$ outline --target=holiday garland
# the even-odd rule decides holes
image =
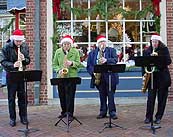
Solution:
[[[91,14],[91,13],[95,14],[99,14],[101,17],[102,18],[106,20],[107,19],[112,16],[116,14],[120,14],[125,18],[130,16],[135,18],[133,19],[140,19],[145,18],[148,12],[154,13],[155,26],[156,32],[160,33],[160,12],[159,8],[160,0],[148,0],[149,5],[142,10],[138,11],[130,11],[126,10],[119,6],[119,0],[97,0],[95,5],[92,8],[88,9],[84,9],[81,7],[73,7],[73,8],[67,4],[66,4],[64,0],[53,0],[53,14],[54,12],[53,18],[54,34],[52,38],[53,46],[53,51],[55,52],[58,47],[58,43],[57,45],[60,35],[58,34],[57,27],[57,20],[62,18],[61,14],[61,10],[66,10],[73,13],[75,15],[79,17],[82,15],[82,16],[86,15],[86,16]],[[106,13],[106,9],[107,7],[107,11]],[[54,56],[54,54],[53,52],[53,56]]]
[[[119,0],[98,0],[96,1],[94,6],[93,6],[89,9],[85,9],[79,6],[77,7],[73,7],[73,8],[64,1],[66,0],[53,0],[54,26],[54,35],[52,39],[53,40],[53,44],[56,45],[55,47],[57,47],[57,42],[59,36],[57,31],[56,30],[58,24],[55,22],[59,19],[61,19],[61,10],[67,11],[71,12],[78,17],[86,15],[86,16],[91,14],[91,13],[95,14],[95,13],[100,15],[102,19],[108,20],[107,19],[110,17],[116,14],[121,14],[123,18],[132,17],[134,17],[134,19],[140,19],[145,18],[148,12],[154,13],[154,17],[156,29],[156,32],[160,33],[160,12],[159,5],[161,0],[148,0],[148,4],[149,3],[143,10],[133,11],[129,11],[125,9],[122,8],[119,4]]]
[[[140,19],[145,17],[148,11],[152,11],[153,13],[152,4],[150,0],[147,1],[150,1],[150,4],[142,10],[133,11],[129,11],[125,9],[124,9],[120,6],[119,5],[119,0],[97,0],[95,5],[93,6],[89,9],[84,9],[81,7],[73,7],[73,8],[69,6],[66,2],[62,1],[61,1],[60,5],[61,9],[69,11],[70,12],[71,10],[73,14],[79,17],[85,15],[87,15],[93,13],[99,14],[102,18],[106,20],[109,17],[111,17],[116,14],[120,14],[120,12],[123,16],[125,18],[129,16],[134,16],[136,20],[137,19]],[[58,16],[60,17],[61,15],[60,11]]]

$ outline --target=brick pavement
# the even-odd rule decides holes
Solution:
[[[27,137],[173,137],[173,109],[172,104],[169,103],[166,108],[165,114],[162,120],[161,124],[162,128],[156,130],[156,134],[153,135],[151,130],[147,129],[142,129],[140,128],[147,125],[143,123],[145,112],[145,104],[131,105],[117,105],[118,120],[113,120],[111,121],[128,129],[125,130],[117,127],[113,128],[107,128],[101,133],[98,132],[104,127],[104,123],[108,121],[108,118],[103,119],[99,120],[96,119],[96,115],[98,114],[99,106],[90,104],[91,105],[75,105],[75,116],[84,124],[80,125],[77,121],[73,121],[70,125],[69,133],[66,132],[66,127],[62,122],[58,126],[54,126],[57,120],[57,116],[60,114],[60,109],[58,105],[38,106],[29,106],[28,109],[29,129],[34,128],[40,129],[38,130],[40,131],[29,133]],[[25,135],[17,130],[19,129],[23,129],[26,127],[20,123],[17,116],[17,123],[16,127],[10,127],[8,123],[9,122],[8,115],[8,111],[7,106],[1,104],[0,109],[0,137],[20,137]]]
[[[7,94],[3,92],[5,91],[2,91],[6,88],[0,88],[0,99],[6,99],[7,98]]]

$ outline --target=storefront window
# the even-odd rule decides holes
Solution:
[[[151,32],[155,31],[154,25],[154,21],[150,12],[146,17],[142,19],[137,18],[137,15],[131,14],[125,17],[119,12],[114,9],[107,9],[107,6],[101,8],[106,11],[108,10],[112,10],[110,15],[103,16],[96,12],[97,11],[93,8],[96,4],[96,0],[65,0],[66,5],[69,6],[72,10],[61,9],[61,18],[57,22],[57,31],[60,37],[66,34],[70,34],[74,39],[79,48],[85,50],[84,52],[88,53],[95,47],[96,41],[96,37],[101,34],[106,36],[109,40],[109,46],[116,48],[119,56],[119,61],[125,62],[131,59],[137,55],[142,55],[143,48],[148,45],[150,37]],[[120,8],[126,11],[140,11],[150,4],[152,2],[149,0],[119,0],[119,2],[115,4],[117,9]],[[80,12],[76,12],[78,8]],[[83,9],[83,13],[81,13],[81,9]]]
[[[3,28],[7,27],[7,25],[11,22],[11,18],[0,18],[0,29],[1,27],[0,36],[0,48],[2,48],[10,37],[12,29],[12,26],[6,30],[4,31],[3,32]]]

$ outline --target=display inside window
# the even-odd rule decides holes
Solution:
[[[109,15],[101,15],[99,11],[106,11],[106,5],[101,5],[100,9],[93,7],[97,4],[95,0],[87,1],[73,0],[71,1],[65,0],[64,3],[67,4],[63,7],[61,7],[60,18],[58,19],[57,26],[58,37],[59,39],[65,34],[70,34],[74,39],[77,44],[77,48],[81,51],[81,60],[86,60],[87,55],[90,51],[96,47],[96,37],[101,34],[106,36],[109,42],[109,46],[116,48],[119,58],[119,62],[125,62],[131,60],[134,56],[138,55],[142,55],[142,50],[146,46],[149,39],[150,35],[146,35],[155,32],[154,21],[149,21],[154,19],[152,13],[148,13],[145,18],[141,19],[138,18],[138,14],[134,15],[135,14],[130,14],[123,16],[125,11],[129,12],[134,13],[134,11],[139,11],[143,9],[149,5],[149,1],[138,0],[134,0],[116,1],[118,2],[113,4],[115,4],[114,8],[110,8],[111,14]],[[70,8],[64,8],[68,6]],[[140,21],[142,21],[142,26],[140,22]],[[149,20],[146,22],[145,20]],[[115,9],[120,9],[118,10]]]

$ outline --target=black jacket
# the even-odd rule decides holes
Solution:
[[[2,66],[5,70],[6,71],[8,72],[13,71],[17,71],[18,69],[19,68],[14,68],[14,64],[17,60],[18,56],[16,50],[16,46],[12,40],[11,42],[7,43],[2,49],[0,56],[0,62]],[[26,60],[22,61],[23,67],[25,68],[30,62],[29,52],[29,48],[26,43],[24,43],[20,46],[20,50],[23,55],[24,55],[25,59]]]
[[[158,48],[154,51],[158,53],[158,56],[165,56],[166,58],[166,60],[164,64],[160,64],[156,67],[157,71],[153,73],[154,79],[154,88],[160,88],[169,87],[171,84],[171,80],[170,73],[168,67],[168,65],[170,65],[172,61],[170,55],[168,48],[162,43],[160,42],[159,46],[158,47]],[[144,56],[150,56],[153,50],[151,45],[145,52],[144,50]]]

